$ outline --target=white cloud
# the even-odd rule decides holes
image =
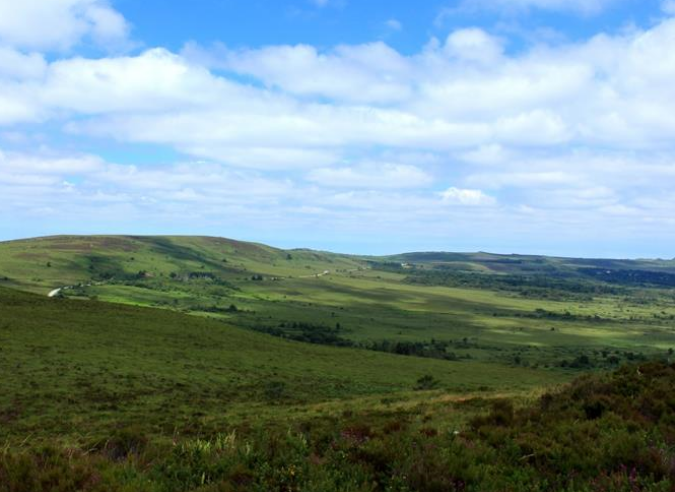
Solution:
[[[510,151],[507,158],[487,167],[475,168],[463,179],[468,185],[491,189],[511,188],[547,190],[553,188],[561,189],[566,188],[585,189],[601,187],[616,189],[644,188],[654,189],[667,185],[675,178],[675,159],[670,155],[650,152],[628,153],[621,151],[592,150],[587,149],[575,151]]]
[[[30,49],[59,50],[69,49],[83,38],[88,37],[99,43],[116,43],[124,40],[128,34],[129,27],[124,18],[110,6],[106,0],[24,0],[17,2],[10,0],[0,0],[0,41],[17,47]]]
[[[0,66],[34,79],[22,80],[0,79],[1,124],[55,117],[78,120],[68,128],[129,141],[167,144],[196,156],[227,161],[227,154],[284,154],[292,156],[278,160],[281,166],[298,156],[298,161],[325,166],[345,148],[375,145],[412,151],[441,151],[493,145],[512,146],[598,145],[635,149],[653,145],[668,145],[675,133],[675,59],[664,47],[675,43],[675,20],[665,21],[650,30],[615,37],[599,36],[586,43],[556,48],[541,46],[519,56],[505,56],[498,42],[480,30],[458,30],[445,45],[430,46],[417,55],[404,56],[382,43],[339,47],[324,54],[310,46],[280,46],[233,52],[224,48],[210,54],[210,66],[261,79],[270,89],[260,89],[208,71],[192,48],[184,57],[158,48],[133,56],[97,59],[72,58],[45,65],[39,56],[17,58],[19,64],[6,63]],[[234,157],[235,164],[246,160]]]
[[[460,157],[463,161],[473,164],[488,166],[502,164],[511,158],[511,153],[501,145],[497,144],[486,144],[474,149],[470,150],[462,154]]]
[[[590,186],[592,187],[552,188],[544,190],[534,188],[529,192],[531,204],[541,209],[566,210],[572,210],[576,209],[605,211],[615,209],[620,206],[618,197],[615,191],[603,186]]]
[[[339,161],[339,153],[331,150],[319,150],[303,148],[267,147],[256,147],[252,146],[239,148],[225,145],[221,150],[216,146],[209,146],[203,149],[186,147],[186,152],[207,158],[221,161],[233,166],[248,168],[276,170],[280,169],[287,170],[315,168],[319,166],[331,165]]]
[[[522,237],[521,247],[533,248],[531,233],[541,237],[557,237],[562,227],[584,242],[594,235],[602,235],[605,241],[615,241],[628,234],[650,234],[671,222],[675,208],[675,196],[670,192],[622,203],[619,194],[609,187],[601,185],[533,191],[529,205],[508,206],[478,188],[457,187],[432,195],[425,191],[390,189],[347,189],[339,191],[318,182],[308,187],[284,178],[270,178],[256,172],[236,172],[223,165],[199,162],[147,167],[111,164],[90,155],[8,153],[0,154],[0,191],[7,205],[0,211],[3,227],[16,227],[22,222],[43,221],[72,224],[75,216],[80,230],[86,231],[103,221],[108,233],[113,228],[128,232],[147,232],[151,226],[158,232],[195,230],[237,236],[252,226],[256,238],[294,238],[291,244],[304,245],[320,231],[332,237],[376,237],[380,248],[385,241],[410,237],[413,246],[422,237],[447,249],[466,247],[475,249],[485,245],[484,241],[498,239],[499,244]],[[675,170],[660,162],[654,165],[666,174]],[[458,243],[462,238],[472,238],[467,243]],[[69,179],[74,171],[78,179]]]
[[[573,185],[578,182],[579,177],[572,173],[567,173],[561,170],[542,171],[534,170],[527,172],[515,172],[511,169],[497,173],[473,174],[467,178],[467,182],[473,185],[483,186],[487,188],[497,189],[507,187],[528,188],[557,187],[563,185]]]
[[[400,164],[367,164],[357,167],[327,168],[316,169],[308,174],[308,180],[330,188],[347,188],[358,189],[362,188],[373,189],[394,189],[417,188],[426,186],[432,182],[432,178],[426,172],[415,166]]]
[[[456,30],[448,36],[444,49],[446,54],[464,61],[473,61],[487,64],[496,62],[501,56],[503,52],[503,48],[501,42],[484,31],[476,28]]]
[[[188,45],[185,51],[186,56],[209,63],[212,67],[256,77],[272,88],[278,88],[298,96],[324,96],[345,101],[380,103],[397,102],[410,96],[406,73],[410,68],[406,59],[381,41],[369,44],[356,46],[340,46],[327,53],[320,53],[315,47],[307,45],[287,45],[273,46],[252,50],[232,51],[220,46],[214,53],[209,53],[194,45]]]
[[[496,199],[493,197],[486,194],[482,191],[477,189],[462,189],[454,187],[451,187],[441,193],[442,200],[444,203],[455,204],[465,206],[488,206],[496,204]]]
[[[51,65],[43,87],[39,95],[47,106],[84,114],[177,110],[184,107],[207,106],[222,98],[235,100],[246,96],[246,89],[223,79],[214,78],[206,69],[190,64],[180,57],[162,49],[151,49],[137,56],[109,58],[95,60],[80,58],[69,59],[55,62]]]
[[[43,109],[33,98],[32,91],[23,87],[5,83],[0,80],[0,125],[10,125],[19,122],[30,121],[35,120]]]
[[[7,153],[0,151],[0,173],[6,176],[20,172],[25,174],[68,175],[88,173],[102,169],[103,161],[97,157],[89,155],[75,156],[42,155],[19,153]]]
[[[237,173],[221,165],[200,162],[169,165],[160,165],[148,169],[135,166],[110,164],[92,155],[55,155],[0,152],[0,193],[8,202],[5,212],[21,213],[48,208],[74,212],[75,217],[90,213],[92,208],[112,203],[125,204],[135,207],[145,206],[154,214],[162,214],[185,202],[193,204],[186,210],[198,217],[200,210],[215,214],[219,207],[269,207],[293,195],[294,185],[286,179],[269,179],[254,173]]]
[[[20,80],[41,78],[46,72],[47,68],[47,64],[43,56],[37,53],[25,54],[11,48],[0,46],[0,78],[18,79]]]
[[[56,128],[66,129],[65,142],[90,136],[119,145],[154,144],[181,152],[188,165],[118,166],[72,152],[70,156],[36,150],[5,153],[0,160],[1,192],[14,207],[57,210],[70,204],[113,203],[159,214],[177,213],[185,203],[186,214],[211,220],[226,211],[257,221],[266,221],[265,214],[305,223],[320,217],[346,228],[352,220],[362,225],[378,221],[391,225],[420,216],[420,223],[475,222],[518,225],[513,217],[522,213],[546,223],[598,224],[607,217],[607,227],[626,221],[664,224],[675,212],[667,193],[675,179],[675,56],[669,47],[675,45],[675,19],[664,19],[649,29],[599,36],[572,44],[537,45],[515,55],[504,48],[507,42],[479,29],[461,29],[442,41],[434,40],[414,55],[403,54],[382,42],[322,49],[299,44],[237,50],[188,46],[180,55],[158,47],[130,56],[57,58],[27,51],[28,47],[0,47],[0,126],[0,142],[13,148],[39,148],[37,135],[44,127],[57,142],[62,136]],[[456,185],[439,194],[428,191],[434,180]],[[29,142],[10,137],[26,132],[37,137]],[[644,200],[650,193],[660,198],[665,206]],[[92,31],[77,36],[94,37]]]

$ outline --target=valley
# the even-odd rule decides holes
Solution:
[[[567,467],[591,466],[593,442],[586,433],[595,433],[607,449],[606,483],[633,483],[617,464],[635,461],[651,474],[649,490],[667,490],[667,471],[640,454],[625,454],[623,449],[649,449],[631,429],[648,425],[664,434],[639,434],[667,446],[672,399],[661,390],[671,384],[675,325],[675,295],[669,285],[675,266],[672,261],[621,261],[442,253],[376,257],[354,256],[306,250],[286,250],[225,239],[200,237],[62,236],[0,243],[0,444],[0,491],[69,490],[189,491],[244,490],[518,490],[526,483],[582,490],[594,474],[590,468],[575,481],[559,482]],[[581,455],[570,455],[573,446],[562,447],[559,461],[536,461],[550,434],[576,436]],[[618,396],[636,372],[653,371],[654,379],[629,383],[646,403],[631,410]],[[529,438],[521,438],[516,427],[528,427]],[[526,464],[516,475],[513,461]],[[459,455],[467,457],[464,466],[457,468]]]

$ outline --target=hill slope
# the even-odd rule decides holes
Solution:
[[[406,408],[367,409],[358,406],[337,416],[308,414],[281,425],[268,425],[252,408],[251,424],[219,427],[215,431],[202,428],[198,439],[174,434],[169,442],[146,437],[153,420],[131,428],[112,428],[104,439],[89,437],[63,443],[53,439],[37,445],[34,439],[24,440],[20,446],[5,445],[0,451],[0,492],[106,492],[117,489],[132,492],[211,492],[224,491],[373,492],[446,491],[469,492],[538,491],[582,492],[591,491],[672,491],[675,478],[673,443],[675,403],[671,390],[675,382],[675,366],[653,363],[621,368],[615,374],[581,378],[563,389],[527,402],[505,399],[464,398],[460,400],[430,401]]]
[[[441,388],[456,392],[474,391],[484,386],[498,386],[504,391],[526,389],[563,378],[524,369],[505,369],[493,364],[450,362],[403,357],[360,350],[326,347],[286,341],[229,326],[220,322],[166,311],[96,302],[55,299],[0,288],[0,422],[0,438],[33,436],[76,435],[103,432],[119,425],[141,424],[147,434],[170,435],[175,432],[199,432],[249,418],[260,419],[264,412],[278,413],[279,409],[331,400],[411,391],[420,377],[432,374]]]
[[[436,358],[497,363],[509,368],[515,365],[571,370],[614,367],[622,361],[662,355],[675,347],[675,301],[668,286],[675,277],[669,269],[672,262],[654,261],[587,260],[487,254],[420,253],[388,258],[364,258],[303,250],[286,251],[257,244],[207,237],[64,236],[0,243],[0,284],[46,295],[50,290],[70,286],[59,293],[69,297],[161,308],[223,320],[229,324],[287,338],[321,344],[357,346],[382,351]]]
[[[145,274],[155,276],[211,274],[228,279],[257,274],[275,276],[310,275],[328,270],[355,268],[362,265],[348,256],[309,251],[286,251],[258,244],[213,237],[91,236],[54,236],[50,237],[4,242],[0,242],[0,276],[6,285],[15,286],[41,293],[66,285],[141,277]]]

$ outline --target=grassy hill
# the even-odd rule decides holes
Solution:
[[[466,393],[488,388],[504,392],[522,391],[563,381],[564,376],[519,368],[505,370],[498,365],[411,358],[356,349],[327,347],[288,341],[236,328],[220,322],[167,311],[89,301],[56,299],[0,288],[0,420],[0,439],[15,438],[96,435],[121,426],[142,425],[146,434],[163,436],[210,431],[229,424],[304,411],[317,403],[366,397],[412,393],[420,377],[433,376],[436,388],[455,393]]]
[[[92,236],[57,236],[0,243],[0,274],[6,284],[41,293],[66,285],[134,278],[144,271],[148,276],[190,275],[209,274],[232,278],[248,275],[282,276],[307,275],[327,270],[355,268],[361,265],[346,256],[308,251],[285,251],[258,244],[210,237]]]
[[[659,272],[675,273],[675,260],[647,259],[614,259],[557,257],[536,255],[502,254],[495,254],[483,252],[471,253],[427,252],[407,253],[385,257],[387,261],[414,264],[425,264],[437,266],[452,266],[459,270],[463,269],[496,273],[540,273],[567,274],[574,273],[577,269],[589,267],[618,270],[639,270]]]
[[[398,257],[368,258],[302,250],[287,251],[256,244],[209,237],[64,236],[0,243],[0,285],[46,294],[62,286],[61,296],[161,308],[220,320],[232,325],[295,340],[444,359],[497,363],[506,367],[526,366],[549,370],[610,369],[622,362],[666,354],[675,347],[675,300],[670,289],[672,262],[568,259],[509,255],[438,253],[415,253]]]
[[[142,273],[153,276],[212,274],[233,281],[242,280],[242,276],[257,275],[281,278],[309,278],[325,274],[347,274],[371,268],[409,273],[413,271],[470,272],[505,276],[516,275],[524,279],[540,276],[594,280],[598,282],[650,285],[650,280],[665,286],[675,278],[675,260],[622,260],[567,258],[524,255],[499,255],[487,253],[447,253],[443,252],[411,253],[385,257],[360,257],[301,249],[283,250],[259,244],[214,237],[170,236],[55,236],[15,241],[0,242],[0,277],[5,284],[42,293],[59,287],[85,282],[130,279]]]

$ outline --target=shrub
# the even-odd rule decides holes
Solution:
[[[438,387],[440,383],[437,379],[430,375],[424,375],[418,379],[415,385],[414,390],[429,390],[434,389]]]

